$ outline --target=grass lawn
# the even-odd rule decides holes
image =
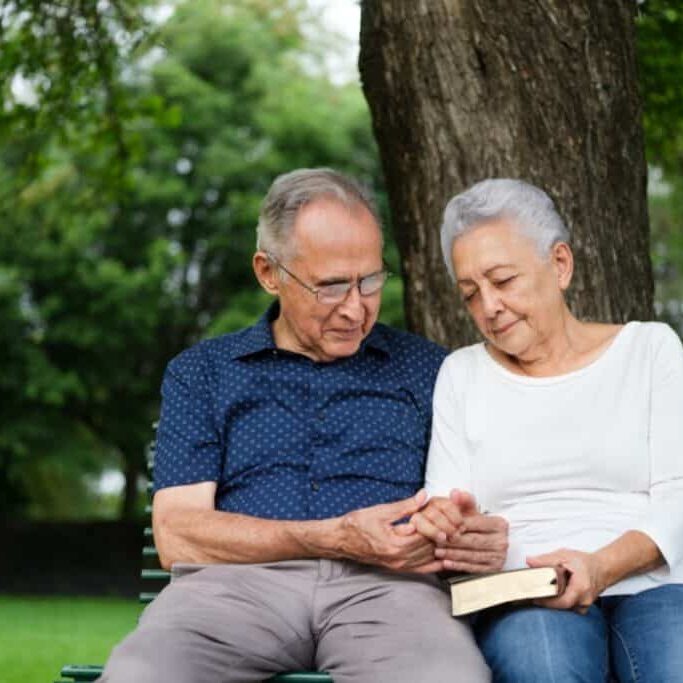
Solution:
[[[91,664],[103,664],[113,645],[134,628],[142,606],[136,601],[111,598],[28,597],[0,596],[0,683],[51,683],[59,678],[59,669],[66,663]]]

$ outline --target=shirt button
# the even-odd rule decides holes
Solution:
[[[319,483],[315,481],[311,481],[310,486],[312,491],[316,492],[318,491],[320,487]]]
[[[321,411],[320,410],[317,414],[317,418],[319,421],[323,421],[325,420],[325,416],[323,412]]]

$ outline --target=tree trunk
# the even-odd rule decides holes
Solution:
[[[549,192],[570,229],[577,267],[567,300],[579,318],[619,322],[652,318],[653,283],[649,255],[649,232],[646,199],[646,174],[635,58],[634,0],[536,0],[524,3],[505,0],[362,0],[360,71],[381,155],[404,277],[406,318],[411,329],[450,347],[473,342],[477,335],[449,280],[440,254],[439,229],[445,204],[455,194],[486,177],[509,177],[525,179]]]

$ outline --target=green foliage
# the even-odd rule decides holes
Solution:
[[[0,72],[7,103],[0,141],[0,310],[4,323],[0,332],[0,363],[9,370],[0,377],[0,387],[8,398],[0,412],[0,513],[70,516],[90,510],[97,500],[86,484],[98,471],[116,464],[127,474],[126,515],[134,513],[136,480],[143,469],[143,449],[158,409],[158,389],[166,361],[198,338],[235,329],[258,318],[268,300],[257,288],[250,266],[259,203],[275,175],[298,166],[335,166],[376,184],[378,169],[367,109],[357,86],[335,86],[326,75],[318,47],[305,40],[300,26],[309,19],[304,0],[197,0],[175,3],[173,16],[165,23],[147,21],[143,12],[160,3],[126,0],[92,3],[24,0],[3,28]],[[34,86],[36,103],[23,103],[11,94],[17,73]]]
[[[649,164],[660,166],[669,174],[683,174],[683,5],[671,0],[644,0],[637,23],[637,32],[640,86],[644,102],[644,123]]]
[[[637,23],[639,69],[644,105],[644,121],[647,155],[650,166],[650,194],[651,252],[656,284],[655,304],[658,317],[672,325],[683,336],[683,233],[680,228],[683,223],[683,6],[670,0],[647,0],[643,3]]]
[[[15,170],[29,177],[47,162],[42,155],[50,149],[48,139],[58,139],[93,155],[111,187],[124,177],[132,141],[125,136],[126,119],[132,115],[131,106],[138,105],[128,99],[121,76],[126,67],[151,38],[153,25],[144,18],[145,0],[105,0],[101,2],[81,2],[74,0],[15,0],[5,5],[0,16],[0,81],[4,105],[1,116],[2,139],[23,140],[26,146],[12,145],[12,153],[22,158],[23,163],[15,165]]]

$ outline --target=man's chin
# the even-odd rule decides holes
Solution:
[[[359,350],[363,337],[359,335],[355,337],[347,339],[336,339],[328,342],[325,347],[325,354],[332,360],[342,358],[354,355]]]

